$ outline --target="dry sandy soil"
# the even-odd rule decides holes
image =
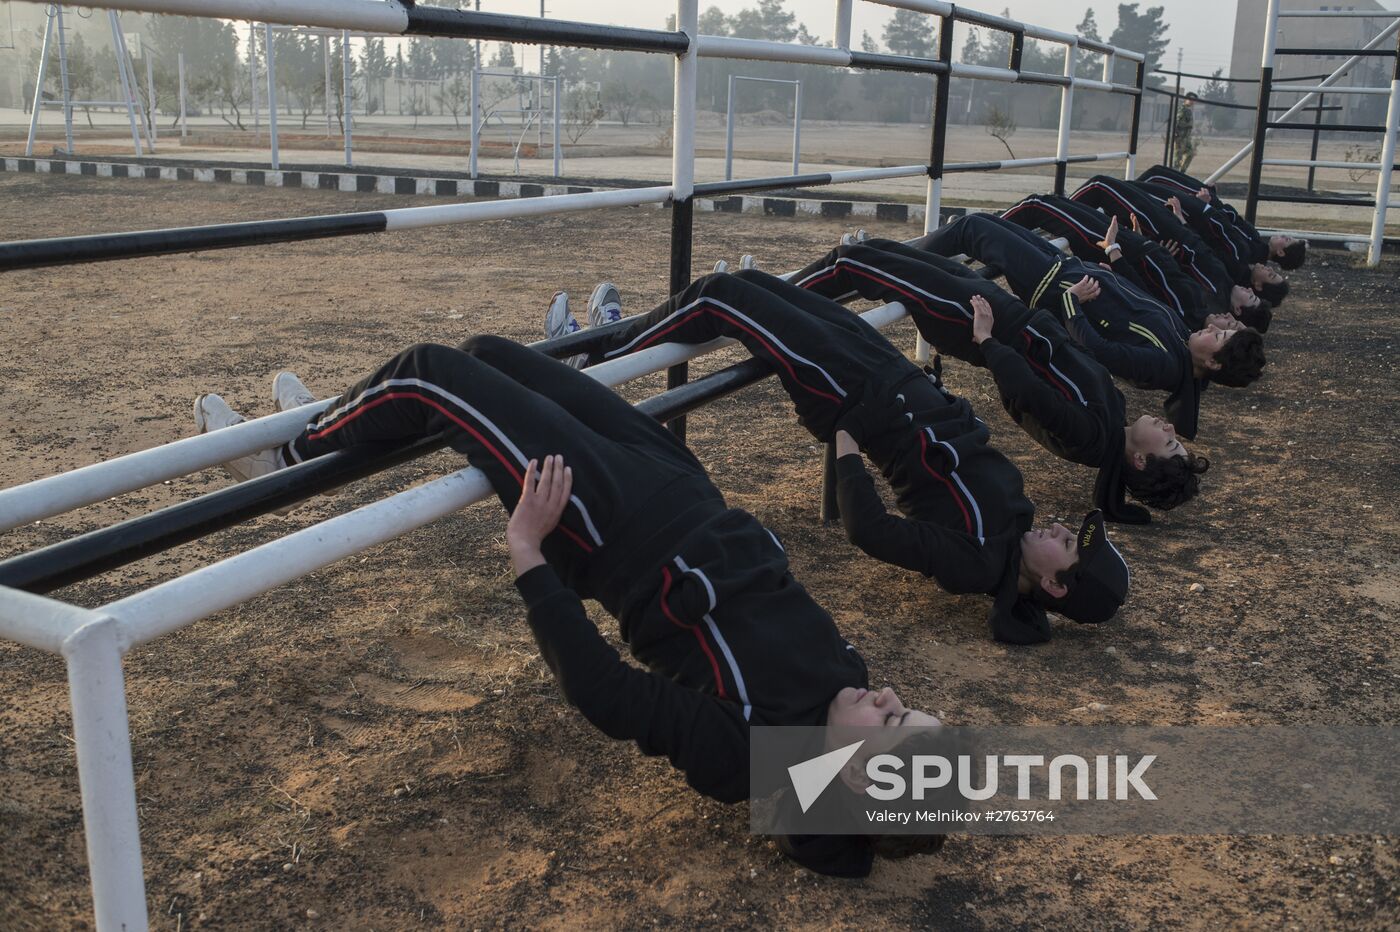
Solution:
[[[503,551],[501,511],[485,503],[253,600],[131,654],[126,663],[150,909],[157,928],[829,927],[1086,928],[1396,928],[1400,872],[1396,837],[955,838],[940,857],[881,864],[867,882],[830,881],[797,871],[765,840],[747,835],[747,810],[697,799],[667,766],[596,733],[560,699],[526,629]],[[951,598],[909,573],[868,560],[817,519],[821,451],[795,426],[776,384],[766,383],[693,416],[690,441],[732,503],[751,510],[788,542],[796,574],[831,611],[881,681],[952,723],[1396,724],[1397,513],[1394,261],[1373,272],[1334,252],[1310,261],[1267,337],[1271,367],[1253,389],[1210,391],[1196,448],[1214,461],[1204,497],[1152,525],[1115,534],[1135,570],[1133,597],[1114,622],[1095,628],[1058,625],[1054,642],[1026,650],[990,641],[981,598]],[[634,310],[663,297],[668,216],[655,208],[630,210],[9,274],[0,287],[0,487],[188,436],[193,394],[216,388],[246,413],[270,413],[269,375],[290,365],[321,393],[337,392],[369,365],[411,341],[456,341],[477,330],[533,340],[550,294],[614,278]],[[58,658],[0,643],[0,929],[85,928],[90,908],[64,672]],[[0,176],[0,231],[16,238],[393,206],[393,197],[29,175]],[[60,592],[62,598],[94,606],[460,465],[443,453],[312,503],[285,519],[268,517]],[[946,380],[976,403],[1047,518],[1081,514],[1091,497],[1092,474],[1055,461],[1016,430],[990,395],[987,375],[953,363]],[[793,268],[826,248],[841,231],[826,221],[700,216],[695,267],[752,250],[769,269]],[[16,553],[223,486],[211,470],[4,535],[0,555]],[[1130,391],[1130,411],[1153,410],[1159,399]],[[891,338],[912,347],[907,323]]]

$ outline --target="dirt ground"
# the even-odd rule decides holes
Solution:
[[[597,733],[562,701],[535,649],[507,568],[500,508],[483,503],[132,652],[126,663],[150,912],[156,928],[878,928],[1395,928],[1400,923],[1397,837],[954,838],[939,857],[880,863],[868,881],[832,881],[804,873],[747,830],[747,810],[698,799],[666,765]],[[908,702],[956,724],[1397,724],[1397,635],[1396,262],[1368,272],[1343,253],[1318,253],[1300,273],[1267,338],[1270,368],[1252,389],[1209,391],[1196,450],[1213,460],[1203,497],[1149,526],[1118,529],[1114,538],[1134,569],[1133,596],[1115,621],[1097,628],[1059,624],[1052,644],[1016,649],[989,640],[983,599],[949,597],[915,575],[871,561],[818,521],[820,450],[795,424],[776,382],[762,384],[692,416],[690,442],[732,504],[749,509],[786,541],[795,571],[869,662],[873,682],[897,684]],[[214,389],[250,415],[271,413],[270,374],[291,366],[320,394],[336,393],[375,361],[413,341],[455,342],[478,330],[534,340],[551,293],[563,287],[583,299],[600,278],[616,280],[630,309],[646,309],[664,295],[670,226],[665,211],[643,208],[8,274],[0,283],[0,486],[12,485],[191,434],[190,399]],[[0,642],[0,929],[87,928],[90,904],[64,668],[57,657]],[[0,236],[21,238],[392,206],[393,197],[34,175],[0,175]],[[58,593],[91,607],[460,466],[443,453],[311,503],[286,519],[267,517]],[[1071,519],[1089,506],[1093,476],[1036,448],[999,409],[986,374],[952,362],[945,376],[989,421],[997,444],[1019,464],[1043,518]],[[841,230],[828,220],[698,216],[696,269],[750,250],[771,270],[794,268],[830,246]],[[210,470],[0,536],[2,557],[224,486],[223,474]],[[1155,410],[1160,398],[1130,390],[1130,412]],[[890,337],[912,349],[913,329],[905,322]]]

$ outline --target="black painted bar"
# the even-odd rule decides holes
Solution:
[[[860,69],[918,73],[937,75],[947,74],[950,70],[950,65],[945,61],[930,59],[853,51],[849,52],[851,57],[851,67]]]
[[[1328,132],[1344,132],[1374,134],[1379,134],[1383,135],[1386,131],[1386,127],[1360,124],[1323,124],[1322,130]],[[1289,122],[1268,122],[1264,123],[1266,129],[1298,130],[1312,132],[1314,128],[1312,124],[1301,124]]]
[[[832,176],[828,173],[814,173],[809,174],[702,183],[694,185],[695,197],[710,197],[743,192],[778,190],[782,189],[828,185],[832,183]]]
[[[357,213],[167,229],[7,242],[0,244],[0,272],[20,269],[121,259],[383,232],[388,224],[383,212]]]
[[[1266,132],[1269,127],[1268,115],[1271,98],[1273,67],[1269,66],[1261,69],[1260,83],[1257,105],[1253,145],[1250,155],[1250,165],[1247,188],[1245,218],[1252,225],[1257,217],[1258,196],[1262,173]]]
[[[1358,50],[1346,50],[1334,48],[1275,48],[1275,55],[1287,55],[1339,57],[1387,57],[1396,55],[1394,50],[1384,49]],[[1299,80],[1290,77],[1290,81]]]
[[[966,162],[946,164],[943,168],[944,173],[954,173],[999,170],[1002,165],[1002,161],[985,161],[983,162]]]
[[[589,327],[561,337],[534,342],[526,345],[555,359],[571,356],[590,351],[607,336],[628,327],[634,321],[624,320],[595,327]]]
[[[1019,72],[1021,68],[1024,50],[1025,35],[1023,31],[1017,31],[1013,33],[1009,53],[1009,60],[1008,69]]]
[[[1135,84],[1140,92],[1134,97],[1132,111],[1129,144],[1129,157],[1131,161],[1137,155],[1140,134],[1141,112],[1143,97],[1142,92],[1145,86],[1146,71],[1144,62],[1137,62],[1136,69]]]
[[[1297,195],[1271,194],[1260,192],[1256,197],[1261,201],[1342,206],[1349,206],[1375,208],[1375,201],[1370,198],[1363,198],[1315,195]]]
[[[1061,74],[1053,74],[1036,72],[1022,71],[1018,76],[1016,83],[1044,85],[1067,86],[1072,84],[1072,78]]]
[[[410,5],[407,9],[409,25],[403,34],[518,42],[531,44],[558,45],[616,50],[681,54],[689,49],[689,38],[683,33],[544,19],[530,17]]]

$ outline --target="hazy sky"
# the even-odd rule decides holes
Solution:
[[[1175,65],[1178,41],[1184,44],[1183,70],[1208,73],[1218,67],[1228,68],[1234,25],[1235,3],[1227,0],[1146,0],[1141,6],[1164,5],[1172,44],[1165,57],[1168,68]],[[1103,37],[1107,38],[1116,23],[1117,0],[988,0],[964,5],[996,14],[1009,7],[1012,17],[1072,33],[1088,6],[1094,7]],[[674,10],[674,3],[654,0],[545,0],[549,15],[559,18],[658,28]],[[835,0],[787,0],[786,5],[812,33],[829,40],[833,32]],[[885,23],[894,11],[887,7],[856,0],[854,26],[856,41],[863,29],[879,40]],[[539,0],[482,0],[481,11],[539,15]],[[757,4],[755,0],[700,0],[701,10],[713,5],[730,14]],[[958,36],[964,35],[965,26],[958,26]]]

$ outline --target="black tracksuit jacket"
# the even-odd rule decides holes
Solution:
[[[1240,257],[1249,265],[1271,260],[1269,244],[1256,228],[1241,215],[1233,205],[1220,199],[1216,193],[1214,186],[1172,168],[1158,164],[1143,172],[1137,179],[1167,188],[1184,200],[1186,196],[1193,196],[1204,186],[1211,192],[1211,206],[1225,217],[1234,229],[1236,241],[1244,247]]]
[[[734,338],[772,367],[793,402],[798,421],[817,439],[829,443],[839,427],[850,431],[892,487],[901,516],[888,513],[859,455],[838,460],[838,496],[842,520],[851,542],[874,558],[930,576],[949,593],[986,593],[1000,599],[991,621],[996,638],[1021,643],[1047,640],[1050,629],[1042,611],[1007,595],[1008,580],[1013,592],[1020,565],[1020,537],[1031,525],[1035,506],[1024,496],[1021,473],[989,443],[989,431],[966,400],[951,395],[857,316],[832,301],[763,272],[744,272],[706,276],[594,349],[589,362],[599,362],[666,342],[697,344],[723,337]]]
[[[1024,303],[1053,311],[1076,342],[1112,374],[1142,388],[1169,392],[1164,408],[1178,433],[1190,440],[1197,434],[1201,382],[1194,377],[1192,361],[1186,342],[1190,332],[1175,312],[1109,270],[1060,253],[1054,246],[1014,222],[989,214],[969,214],[918,240],[918,247],[942,256],[967,255],[1001,271],[1013,291]],[[1101,288],[1100,296],[1084,307],[1067,289],[1085,276],[1095,279]]]
[[[1002,213],[1003,217],[1029,229],[1040,229],[1053,236],[1064,237],[1075,256],[1089,263],[1110,262],[1114,271],[1172,308],[1194,329],[1202,327],[1209,309],[1206,290],[1182,269],[1175,258],[1165,248],[1154,241],[1120,225],[1117,240],[1122,252],[1112,261],[1099,246],[1108,232],[1110,217],[1102,212],[1066,197],[1051,195],[1032,195]]]
[[[666,755],[694,789],[719,801],[734,802],[771,789],[749,787],[749,726],[754,725],[821,725],[838,690],[868,685],[865,663],[789,571],[785,553],[776,538],[748,513],[728,508],[694,456],[675,436],[593,379],[531,349],[497,337],[481,336],[456,349],[424,344],[408,349],[347,390],[338,403],[287,447],[296,462],[357,444],[400,444],[440,433],[485,474],[508,511],[516,505],[527,460],[560,453],[573,471],[572,497],[558,528],[542,544],[548,563],[518,577],[531,629],[568,702],[609,737],[633,741],[647,755]],[[627,664],[587,616],[579,597],[596,599],[619,620],[621,636],[644,669]]]

